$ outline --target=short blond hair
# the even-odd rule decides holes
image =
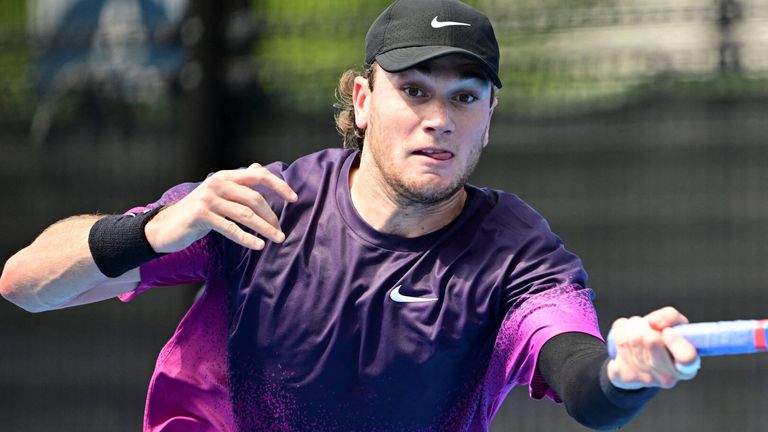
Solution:
[[[342,137],[343,147],[361,150],[364,143],[365,130],[361,129],[356,126],[353,101],[354,81],[357,77],[362,77],[368,80],[370,90],[373,90],[374,78],[374,64],[365,68],[361,71],[357,69],[349,69],[341,74],[335,94],[337,102],[334,104],[336,129]]]

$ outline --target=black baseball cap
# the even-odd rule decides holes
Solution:
[[[496,87],[501,88],[502,85],[498,75],[499,67],[499,47],[491,23],[485,14],[457,0],[397,0],[386,9],[382,13],[372,24],[365,38],[365,65],[369,66],[376,62],[387,72],[397,72],[405,70],[425,61],[450,54],[465,54],[477,60],[479,65],[485,70]]]

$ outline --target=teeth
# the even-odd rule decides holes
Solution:
[[[425,149],[427,150],[423,150],[422,152],[426,153],[435,154],[433,153],[438,153],[438,151],[429,149]]]

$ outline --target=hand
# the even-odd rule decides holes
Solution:
[[[691,380],[697,374],[699,358],[695,348],[684,338],[678,334],[671,327],[680,324],[688,324],[688,319],[672,307],[666,307],[652,312],[644,317],[621,318],[613,322],[612,331],[616,348],[616,358],[610,361],[607,367],[608,377],[614,386],[625,389],[636,389],[644,387],[653,387],[672,388],[679,380]]]
[[[195,189],[178,202],[163,209],[145,226],[145,233],[150,244],[156,252],[173,252],[181,250],[208,234],[213,229],[234,242],[251,249],[260,250],[265,246],[264,240],[243,230],[238,224],[250,228],[257,234],[278,243],[285,241],[285,234],[281,231],[277,217],[261,194],[253,190],[254,186],[264,186],[274,191],[288,202],[294,202],[299,198],[287,183],[258,164],[252,164],[248,169],[219,171],[210,176]]]

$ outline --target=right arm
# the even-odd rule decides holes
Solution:
[[[7,261],[0,277],[0,293],[8,300],[30,312],[39,312],[94,302],[114,297],[134,289],[139,281],[139,272],[136,268],[116,278],[109,278],[100,272],[91,255],[88,245],[88,235],[93,224],[103,216],[83,215],[71,217],[55,223],[47,229],[28,246],[15,254]]]
[[[286,238],[279,228],[278,219],[262,195],[252,188],[262,186],[277,192],[285,201],[294,202],[297,198],[295,192],[281,179],[257,163],[247,169],[216,172],[177,203],[164,208],[145,225],[143,234],[154,252],[169,253],[184,249],[213,230],[234,242],[251,249],[260,250],[265,244],[258,234],[279,244]],[[139,268],[134,268],[117,277],[109,278],[100,271],[91,253],[88,243],[88,239],[92,226],[103,216],[85,215],[66,219],[56,223],[43,232],[34,242],[11,257],[6,263],[0,278],[0,295],[30,312],[46,311],[105,300],[133,290],[140,281]],[[253,233],[245,232],[239,225],[252,229]]]

